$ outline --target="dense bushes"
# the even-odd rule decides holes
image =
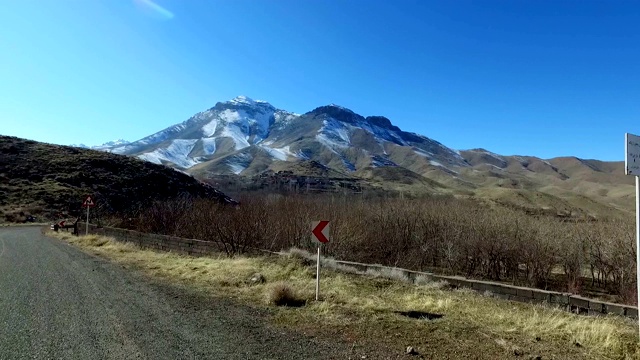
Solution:
[[[302,197],[270,195],[258,198],[243,199],[242,206],[232,207],[201,200],[185,200],[157,203],[138,218],[136,228],[145,231],[202,239],[221,243],[230,255],[243,252],[249,247],[277,250],[299,247],[311,250],[314,246],[310,240],[310,221],[326,219],[331,221],[332,242],[324,250],[328,255],[341,259],[409,268],[419,270],[432,270],[523,285],[582,293],[586,284],[604,289],[626,303],[635,303],[635,249],[633,220],[573,221],[547,216],[535,217],[500,207],[491,208],[472,201],[453,198],[366,200],[355,197]]]

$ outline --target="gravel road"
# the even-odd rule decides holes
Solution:
[[[267,324],[261,311],[223,299],[202,298],[168,286],[152,282],[106,261],[84,253],[61,241],[42,236],[38,227],[0,227],[0,359],[348,359],[348,347],[344,344],[317,340],[271,327]]]

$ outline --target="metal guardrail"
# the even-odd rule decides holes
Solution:
[[[336,264],[354,268],[361,273],[366,273],[371,270],[401,273],[408,281],[413,282],[420,276],[426,277],[435,281],[445,281],[456,288],[468,288],[487,295],[506,300],[528,303],[546,304],[579,314],[592,315],[600,315],[613,314],[634,319],[638,319],[638,307],[612,303],[582,297],[574,294],[523,287],[493,282],[469,279],[462,277],[438,275],[433,273],[416,271],[394,267],[389,267],[377,264],[367,264],[347,261],[335,260]],[[172,251],[194,256],[200,256],[217,253],[225,250],[219,243],[194,239],[188,239],[170,236],[143,233],[124,229],[104,227],[99,229],[94,225],[89,225],[90,232],[111,236],[118,240],[135,243],[143,247],[166,251]],[[257,249],[251,249],[259,253],[266,253],[276,255],[284,255],[280,253]]]

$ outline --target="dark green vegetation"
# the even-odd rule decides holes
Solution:
[[[28,215],[34,215],[38,218],[55,219],[62,215],[75,217],[82,214],[81,204],[86,195],[92,195],[98,205],[94,214],[132,214],[156,200],[170,199],[181,196],[202,197],[224,202],[233,201],[222,193],[190,176],[168,167],[152,164],[135,158],[103,152],[48,144],[12,137],[0,136],[0,221],[25,221]]]

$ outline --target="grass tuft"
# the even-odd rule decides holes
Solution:
[[[297,294],[291,287],[291,286],[283,282],[278,283],[273,285],[268,293],[268,303],[274,305],[279,306],[300,307],[306,305],[306,300]]]
[[[440,280],[434,281],[430,276],[420,274],[415,278],[414,283],[418,286],[428,289],[438,290],[446,288],[450,286],[448,282],[444,280]]]

